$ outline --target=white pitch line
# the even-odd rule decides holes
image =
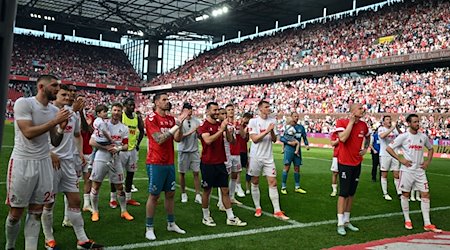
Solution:
[[[129,244],[118,246],[107,247],[106,249],[115,250],[134,249],[139,248],[143,248],[155,246],[163,246],[181,243],[194,242],[225,238],[238,237],[246,235],[252,235],[270,232],[301,228],[315,227],[323,225],[335,224],[337,220],[327,220],[325,221],[314,222],[306,223],[302,223],[290,225],[271,227],[262,228],[240,231],[226,233],[214,234],[173,239],[169,240],[148,242]],[[355,217],[350,220],[354,221],[359,221],[391,217],[404,215],[402,212],[396,212],[394,213],[380,214],[376,215]],[[436,211],[449,210],[450,206],[445,206],[443,207],[431,208],[430,211]],[[410,211],[410,214],[414,214],[421,213],[421,210]]]
[[[446,174],[435,173],[429,172],[427,170],[426,174],[429,175],[434,175],[446,177],[450,177],[450,175]],[[309,159],[324,161],[330,162],[333,160],[320,158],[310,157],[304,157],[302,158]],[[372,167],[372,165],[366,164],[362,164],[362,166],[365,166]]]
[[[13,148],[13,146],[9,145],[3,145],[0,147],[5,148]]]

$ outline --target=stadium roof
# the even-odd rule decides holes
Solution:
[[[183,31],[187,31],[202,35],[208,35],[213,36],[215,41],[220,41],[223,35],[228,39],[237,37],[237,32],[241,31],[242,36],[254,33],[257,25],[261,31],[273,28],[277,20],[280,27],[297,22],[298,15],[302,15],[302,21],[322,16],[324,7],[326,7],[328,15],[351,9],[353,5],[353,0],[234,0],[95,0],[18,0],[19,4],[16,26],[26,28],[42,30],[43,25],[47,23],[47,31],[63,34],[72,35],[72,29],[76,29],[78,36],[97,38],[101,33],[104,40],[118,41],[122,35],[127,35],[131,31],[138,35],[140,31],[147,37],[155,37],[160,38]],[[211,16],[214,9],[226,7],[229,9],[228,13],[217,17]],[[363,6],[378,2],[382,0],[357,0],[357,7]],[[202,15],[207,15],[211,17],[202,21],[195,20]]]

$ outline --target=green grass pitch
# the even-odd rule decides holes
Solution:
[[[344,237],[336,235],[336,197],[329,197],[331,190],[330,184],[331,178],[330,169],[332,150],[314,148],[309,151],[303,150],[304,164],[301,169],[301,187],[307,190],[307,194],[294,193],[292,169],[288,181],[288,195],[280,195],[281,208],[293,221],[285,222],[264,215],[260,218],[255,218],[251,210],[235,206],[233,208],[236,215],[248,222],[248,226],[240,228],[226,226],[226,214],[217,210],[215,199],[211,199],[211,213],[217,224],[215,228],[206,227],[201,223],[202,215],[200,204],[194,203],[194,194],[190,191],[188,203],[181,204],[179,189],[176,193],[175,213],[177,224],[188,232],[184,235],[166,232],[166,218],[162,194],[155,218],[155,232],[157,236],[157,242],[147,241],[144,236],[145,230],[145,204],[147,197],[147,178],[145,168],[146,147],[142,145],[139,160],[139,169],[136,175],[135,183],[139,191],[132,196],[142,203],[140,207],[129,207],[129,211],[136,219],[130,223],[120,218],[120,208],[112,209],[108,207],[109,195],[109,183],[105,181],[100,194],[100,221],[96,223],[91,222],[89,213],[83,213],[86,231],[89,237],[108,246],[123,246],[114,249],[132,249],[136,247],[143,249],[151,247],[150,243],[161,249],[172,247],[179,249],[267,249],[271,248],[290,249],[319,249],[342,245],[352,244],[422,232],[422,215],[416,212],[411,215],[415,228],[410,231],[404,230],[399,199],[387,202],[382,198],[380,181],[373,183],[370,176],[371,164],[370,155],[366,155],[351,218],[359,218],[353,223],[362,230],[356,233],[350,232]],[[434,159],[428,172],[431,194],[431,208],[439,208],[431,212],[431,221],[443,230],[450,230],[450,200],[448,183],[450,183],[450,160]],[[75,249],[76,240],[73,229],[61,227],[63,212],[62,196],[58,195],[55,211],[54,229],[56,241],[64,249]],[[6,125],[0,157],[0,197],[4,202],[6,190],[6,179],[7,165],[12,149],[14,133],[12,125]],[[263,211],[272,213],[272,206],[269,199],[266,180],[260,179],[261,201]],[[279,145],[275,145],[274,152],[278,173],[278,181],[280,187],[282,166],[282,156]],[[4,224],[8,209],[6,205],[0,205],[0,228],[4,229]],[[17,243],[17,249],[24,249],[23,224]],[[248,207],[253,208],[252,197],[248,195],[244,198],[238,198]],[[420,210],[420,202],[410,202],[410,211]],[[187,186],[193,188],[192,174],[187,173]],[[389,177],[389,189],[392,197],[394,188],[391,174]],[[4,233],[0,238],[0,248],[5,245]],[[39,245],[43,249],[43,235],[41,230]],[[242,184],[246,180],[242,174]]]

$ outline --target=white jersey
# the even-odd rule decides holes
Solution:
[[[94,129],[92,136],[95,140],[96,142],[105,143],[103,142],[108,142],[108,140],[102,131],[109,131],[111,135],[111,131],[108,130],[108,120],[98,117],[94,120],[94,121],[93,125]]]
[[[396,128],[390,134],[383,139],[379,136],[380,148],[380,150],[379,155],[382,156],[390,156],[390,155],[386,150],[387,147],[399,134]],[[390,129],[383,126],[381,126],[378,130],[378,135],[384,133]],[[396,152],[398,152],[397,150]]]
[[[128,139],[129,129],[128,127],[120,122],[116,124],[112,124],[110,120],[107,124],[109,130],[111,134],[112,140],[113,138],[113,143],[119,146],[124,145],[123,141]],[[98,150],[95,155],[95,160],[93,161],[110,161],[112,156],[111,155],[107,150],[102,149],[98,149]]]
[[[28,98],[20,98],[15,102],[14,109],[15,122],[14,123],[15,133],[14,142],[14,146],[12,154],[12,158],[17,158],[27,160],[41,160],[49,157],[50,150],[49,141],[49,132],[43,133],[43,134],[32,139],[27,139],[18,126],[17,121],[26,120],[32,121],[33,126],[38,126],[46,123],[55,118],[59,110],[58,108],[51,104],[44,106],[34,97],[30,97]]]
[[[252,142],[250,150],[250,157],[264,158],[265,159],[269,158],[273,158],[272,143],[272,138],[269,132],[260,142],[256,143]],[[276,120],[273,118],[262,119],[261,117],[251,118],[248,125],[249,135],[257,135],[262,133],[266,131],[270,124],[274,123],[275,127],[274,131],[277,136],[276,125]]]
[[[416,134],[412,134],[408,131],[398,136],[390,145],[393,149],[402,149],[404,158],[412,162],[412,167],[407,167],[401,164],[401,171],[424,171],[420,166],[424,161],[424,146],[428,149],[432,149],[432,145],[430,142],[429,138],[424,134],[420,132]]]
[[[228,159],[231,154],[230,148],[230,144],[227,139],[226,137],[226,133],[225,132],[223,137],[224,141],[224,145],[225,151],[227,158]],[[234,124],[228,124],[227,127],[227,129],[236,128],[232,125]],[[236,135],[232,134],[233,137],[236,137],[234,136]]]
[[[75,142],[74,135],[76,133],[80,133],[80,131],[79,120],[77,116],[72,113],[71,117],[68,119],[68,123],[65,128],[64,130],[64,134],[61,142],[59,146],[55,148],[52,144],[51,147],[51,151],[57,155],[59,159],[73,159],[74,151],[74,140]],[[70,107],[66,107],[64,108],[72,110],[71,109]]]

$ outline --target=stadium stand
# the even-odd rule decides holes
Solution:
[[[385,8],[378,11],[376,15],[371,11],[362,13],[355,17],[348,17],[344,19],[323,24],[308,25],[305,29],[290,29],[271,36],[261,37],[239,43],[231,43],[206,52],[179,67],[152,80],[149,85],[155,85],[179,83],[189,81],[209,80],[229,76],[246,75],[261,72],[286,69],[295,69],[303,66],[333,64],[382,57],[448,49],[450,44],[450,1],[423,1],[403,4]]]

